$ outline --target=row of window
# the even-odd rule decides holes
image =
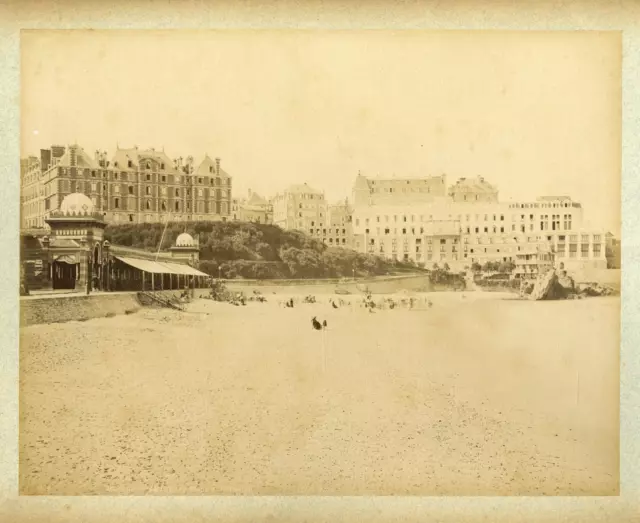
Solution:
[[[580,204],[572,202],[565,202],[563,203],[557,202],[553,203],[522,203],[510,204],[508,208],[561,208],[580,207]]]
[[[391,216],[387,215],[383,216],[379,215],[375,217],[375,223],[380,223],[384,217],[384,223],[389,223],[391,218],[394,223],[401,221],[405,223],[409,221],[416,222],[418,217],[420,222],[424,222],[427,215],[401,215],[403,216],[395,215]],[[456,218],[459,221],[471,222],[471,221],[480,222],[482,214],[477,214],[473,215],[469,214],[464,215],[458,214]],[[484,221],[505,221],[505,214],[484,214]],[[564,214],[562,217],[565,222],[572,220],[572,214]],[[552,215],[552,220],[559,223],[561,215]],[[511,219],[512,223],[518,221],[518,215],[512,214]],[[528,221],[535,221],[535,214],[528,214]],[[540,215],[540,220],[548,221],[549,215]],[[521,223],[527,219],[527,215],[521,214],[520,219]],[[365,218],[365,226],[370,224],[370,218]],[[453,215],[449,214],[447,220],[454,220]],[[433,215],[428,215],[428,221],[433,221]],[[360,219],[356,217],[356,226],[359,226]]]
[[[549,222],[540,222],[540,231],[555,230],[571,230],[572,226],[572,220],[565,220],[562,224],[565,228],[561,228],[561,221],[553,221],[549,229]],[[466,233],[469,234],[492,233],[505,233],[505,226],[494,226],[491,228],[486,226],[482,228],[478,227],[466,227]],[[511,232],[515,232],[518,231],[524,233],[528,231],[526,225],[520,225],[519,227],[515,224],[511,224]],[[529,233],[535,231],[535,225],[530,222],[528,229]],[[384,228],[384,234],[386,235],[390,234],[391,228]],[[408,228],[401,228],[402,234],[407,234]],[[365,230],[365,234],[371,234],[371,229],[367,228]],[[381,228],[377,227],[376,232],[379,236],[381,233]],[[416,228],[411,228],[411,234],[416,234]],[[420,234],[424,234],[424,227],[419,228]],[[398,228],[393,228],[394,234],[397,234]]]
[[[227,210],[227,206],[226,203],[218,203],[214,208],[208,212],[219,214],[226,214]],[[117,197],[113,199],[113,209],[124,209],[127,207],[121,199]],[[201,213],[206,212],[205,209],[204,202],[197,202],[196,211]],[[160,211],[168,211],[170,205],[165,201],[160,201]],[[180,201],[174,201],[173,211],[181,212],[182,206]],[[147,210],[153,210],[153,202],[150,200],[145,200],[144,207]],[[186,210],[191,211],[191,202],[186,202]],[[132,207],[136,207],[135,202],[129,202]],[[95,205],[96,203],[95,198],[91,198]]]
[[[69,192],[82,191],[82,187],[74,182],[66,180],[62,182],[62,192]],[[231,190],[222,189],[224,190],[217,189],[215,196],[212,192],[209,197],[226,198],[231,198]],[[185,192],[186,197],[191,197],[191,189],[172,188],[175,196],[176,197],[181,197],[181,191]],[[150,196],[155,196],[154,186],[145,185],[144,188],[145,195]],[[160,193],[162,196],[166,196],[170,193],[170,188],[164,187],[160,187]],[[121,185],[112,185],[112,192],[115,194],[120,194],[121,190]],[[135,186],[129,185],[127,187],[129,195],[135,195]],[[92,182],[90,186],[93,193],[97,192],[97,183]],[[203,197],[204,191],[203,189],[197,189],[197,197]],[[105,193],[107,190],[107,186],[105,183],[102,188]]]
[[[403,187],[401,190],[402,193],[431,193],[431,187],[407,188]],[[397,192],[394,188],[370,188],[370,194],[381,193],[386,193],[391,194]]]
[[[204,221],[208,217],[203,215],[187,216],[173,215],[169,218],[174,221],[180,221],[184,218],[185,221]],[[118,222],[122,221],[137,222],[137,214],[128,214],[126,217],[118,213],[113,213],[113,221]],[[157,222],[157,216],[152,214],[145,214],[143,217],[143,221],[150,223]],[[158,221],[163,222],[167,221],[168,217],[164,216],[160,216]],[[226,222],[228,217],[222,216],[220,221]]]
[[[340,235],[340,229],[335,228],[335,234]],[[325,235],[327,234],[327,229],[322,229],[322,234]],[[320,234],[321,228],[320,230],[319,228],[315,230],[316,234]],[[342,229],[342,234],[346,236],[346,229]],[[312,229],[309,229],[310,234],[314,234],[314,229],[310,228]],[[328,234],[331,234],[331,230],[330,228]]]
[[[145,181],[153,181],[165,183],[174,183],[174,178],[176,183],[185,183],[185,181],[195,181],[199,184],[207,185],[204,177],[198,177],[181,175],[160,175],[160,181],[151,173],[144,173]],[[113,180],[128,181],[136,181],[137,173],[116,172],[106,171],[101,171],[103,179],[108,177]],[[225,178],[218,177],[214,178],[209,178],[209,185],[216,185],[218,186],[231,185],[231,178]],[[93,178],[99,178],[100,171],[86,169],[83,171],[79,169],[78,174],[82,173]],[[72,175],[71,168],[60,168],[60,173],[66,175]]]

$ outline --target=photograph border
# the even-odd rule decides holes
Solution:
[[[4,103],[0,105],[0,170],[5,180],[0,186],[0,238],[6,254],[0,274],[0,339],[0,521],[201,521],[208,520],[241,521],[509,521],[631,521],[640,511],[640,437],[639,403],[640,399],[640,360],[633,350],[640,345],[636,316],[639,308],[640,222],[635,218],[634,205],[640,192],[640,90],[636,82],[640,75],[640,2],[625,2],[568,0],[563,2],[471,1],[359,2],[357,6],[348,0],[320,2],[262,2],[203,1],[133,0],[129,2],[5,0],[0,7],[0,95]],[[20,31],[24,29],[339,29],[564,31],[568,30],[621,31],[623,40],[622,133],[622,278],[621,313],[620,497],[445,497],[432,497],[204,496],[90,497],[18,496],[18,426],[19,254],[18,250],[19,212],[20,101]]]

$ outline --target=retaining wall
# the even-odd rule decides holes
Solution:
[[[334,293],[338,290],[347,291],[353,294],[360,294],[366,289],[375,294],[382,294],[395,293],[404,290],[427,292],[445,290],[451,290],[453,286],[441,285],[435,285],[431,283],[428,275],[414,275],[408,276],[383,277],[353,281],[327,280],[256,280],[225,280],[225,285],[231,292],[247,292],[256,289],[266,293],[305,294]]]
[[[140,309],[141,305],[137,298],[136,293],[119,293],[115,294],[101,294],[73,296],[69,295],[62,295],[58,297],[44,296],[32,297],[20,300],[20,326],[26,326],[38,324],[72,321],[82,321],[95,318],[133,313]]]

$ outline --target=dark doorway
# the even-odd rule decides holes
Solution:
[[[52,265],[52,277],[53,289],[75,289],[77,273],[77,265],[74,263],[70,263],[65,260],[56,260]]]

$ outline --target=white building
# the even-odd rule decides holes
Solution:
[[[483,263],[487,261],[515,261],[517,253],[540,247],[553,249],[556,260],[569,268],[606,267],[605,232],[583,228],[583,211],[581,205],[565,196],[550,196],[524,202],[497,202],[497,190],[481,178],[476,182],[463,184],[464,190],[451,190],[447,196],[429,194],[422,202],[413,192],[414,201],[407,202],[407,192],[396,199],[387,191],[383,204],[361,198],[354,208],[353,216],[354,248],[359,251],[381,255],[394,259],[412,261],[428,267],[434,263],[447,263],[451,268],[460,270],[474,262]],[[359,176],[354,187],[354,192],[363,186]]]

